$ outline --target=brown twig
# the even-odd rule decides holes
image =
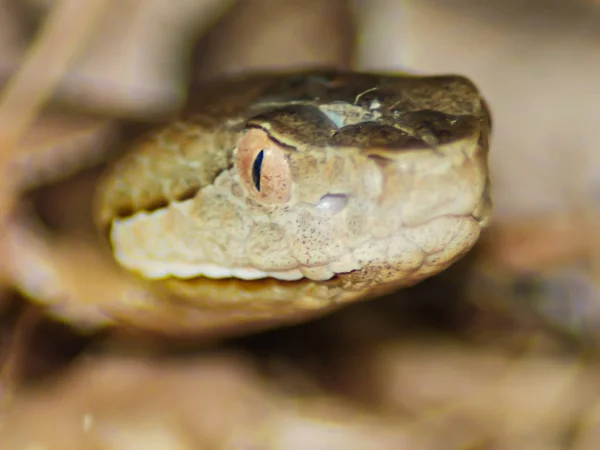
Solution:
[[[18,181],[11,172],[9,164],[19,142],[23,135],[36,118],[37,113],[53,92],[80,51],[85,48],[85,44],[94,30],[99,18],[110,0],[63,0],[53,8],[36,38],[30,47],[22,65],[9,81],[0,96],[0,174],[0,223],[3,223],[15,200]]]

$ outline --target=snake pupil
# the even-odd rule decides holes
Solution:
[[[264,156],[264,152],[262,149],[257,155],[256,159],[254,161],[252,169],[252,177],[255,187],[259,193],[261,189],[261,177],[262,165]]]

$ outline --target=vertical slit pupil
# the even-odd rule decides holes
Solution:
[[[261,189],[261,179],[262,165],[264,156],[264,152],[262,149],[257,155],[254,161],[252,169],[252,177],[255,187],[259,193]]]

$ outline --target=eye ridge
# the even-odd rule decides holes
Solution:
[[[252,170],[252,179],[255,186],[258,192],[262,191],[261,190],[261,180],[262,168],[264,156],[264,150],[261,150],[257,155],[253,163]]]

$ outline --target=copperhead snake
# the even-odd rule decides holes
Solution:
[[[109,168],[96,189],[95,222],[116,265],[114,278],[126,275],[128,284],[118,296],[104,296],[101,305],[91,305],[105,317],[104,324],[125,325],[171,334],[229,334],[307,320],[351,303],[388,293],[416,283],[448,267],[472,248],[490,219],[491,202],[487,160],[491,122],[487,105],[475,85],[465,77],[449,75],[429,76],[363,73],[325,69],[233,77],[206,85],[192,101],[182,118],[144,136]],[[64,305],[54,308],[55,315],[74,323],[89,313],[67,314]]]

